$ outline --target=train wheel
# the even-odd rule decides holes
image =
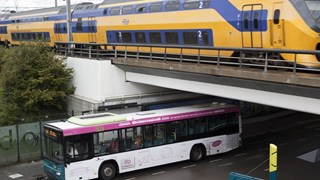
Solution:
[[[198,162],[196,161],[201,161],[204,157],[205,156],[204,151],[202,146],[198,145],[195,146],[191,149],[190,156],[191,161]]]
[[[103,164],[100,169],[99,171],[99,175],[100,179],[105,180],[109,180],[113,179],[116,174],[116,167],[111,163],[105,163],[107,164]]]

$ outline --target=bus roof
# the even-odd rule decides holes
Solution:
[[[136,112],[119,115],[114,114],[110,113],[105,113],[89,115],[72,117],[67,120],[69,121],[49,123],[47,124],[63,131],[63,136],[67,136],[97,132],[108,130],[118,129],[152,124],[159,123],[174,121],[185,119],[201,117],[232,112],[238,112],[239,110],[238,106],[223,104],[225,103],[217,103],[213,104],[207,104],[178,107],[157,110]]]

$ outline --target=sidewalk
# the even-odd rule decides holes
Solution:
[[[5,166],[0,167],[0,179],[3,180],[14,180],[12,179],[21,180],[38,180],[45,179],[44,176],[45,175],[43,171],[42,164],[43,166],[42,161],[38,161],[34,162],[27,163],[16,164]]]

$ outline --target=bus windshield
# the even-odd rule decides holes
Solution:
[[[314,19],[318,19],[320,16],[320,1],[318,0],[305,0],[306,3],[308,8],[309,9],[311,14]]]
[[[62,142],[57,141],[45,136],[44,139],[45,145],[44,156],[47,158],[56,162],[63,162],[63,147],[61,143]]]

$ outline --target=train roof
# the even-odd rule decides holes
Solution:
[[[49,123],[46,125],[57,128],[63,131],[64,135],[67,136],[78,134],[82,134],[95,132],[103,130],[108,130],[124,128],[132,127],[142,125],[146,125],[156,123],[161,123],[171,121],[179,120],[187,118],[193,118],[206,116],[223,113],[239,111],[239,108],[233,105],[222,103],[215,103],[213,104],[207,104],[178,107],[157,110],[137,112],[118,115],[109,113],[105,113],[90,115],[72,117],[68,119],[68,121],[63,122],[59,122]]]

